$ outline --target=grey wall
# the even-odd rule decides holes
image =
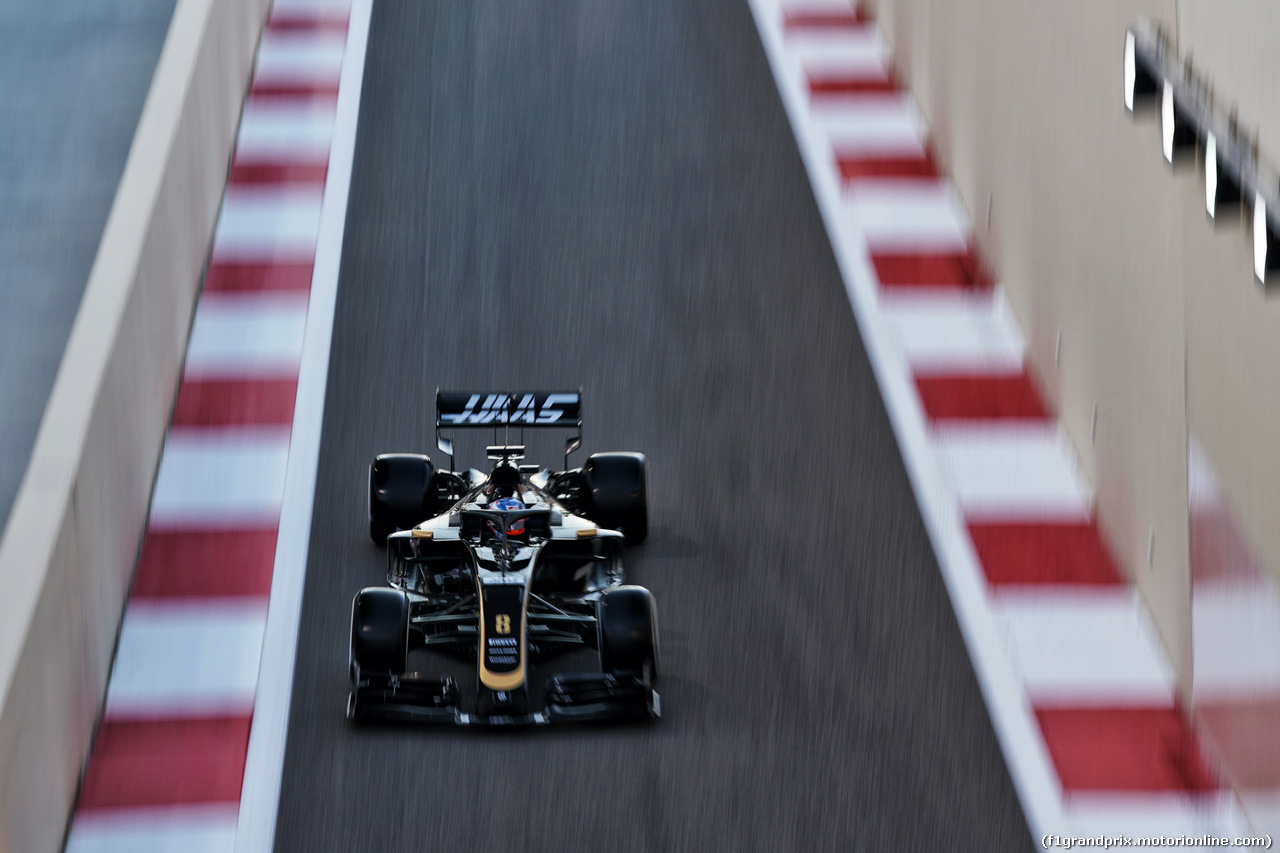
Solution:
[[[193,306],[221,196],[243,96],[266,8],[266,0],[179,0],[40,426],[28,468],[15,496],[0,550],[0,851],[58,851],[100,709],[125,595],[132,577],[158,459],[173,400]]]

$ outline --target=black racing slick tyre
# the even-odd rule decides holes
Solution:
[[[647,589],[637,586],[620,586],[603,591],[597,603],[597,618],[602,671],[609,673],[643,673],[647,670],[651,680],[656,680],[659,670],[660,652],[655,603],[652,595]]]
[[[399,590],[382,587],[363,589],[355,597],[352,610],[350,656],[350,669],[353,680],[358,681],[363,673],[371,675],[400,675],[405,671],[407,660],[408,632],[410,607],[407,596]]]
[[[383,454],[376,457],[370,466],[369,479],[369,531],[371,539],[380,547],[385,546],[387,537],[398,529],[409,529],[434,515],[435,474],[433,465],[429,457],[419,454]]]
[[[621,531],[628,545],[638,545],[648,537],[647,483],[647,463],[644,454],[629,452],[592,453],[581,470],[588,493],[590,510],[588,517],[599,525]]]

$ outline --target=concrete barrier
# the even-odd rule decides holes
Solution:
[[[98,717],[124,601],[132,577],[160,451],[172,405],[194,303],[219,206],[241,105],[269,0],[178,0],[133,144],[35,444],[34,451],[0,543],[0,779],[0,853],[59,850]]]

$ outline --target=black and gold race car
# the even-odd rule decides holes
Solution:
[[[581,445],[581,405],[579,392],[437,392],[437,444],[454,469],[452,440],[442,429],[489,428],[506,441],[526,428],[569,428],[563,471],[522,464],[525,446],[507,443],[489,445],[490,472],[437,470],[425,454],[385,454],[374,458],[369,474],[369,531],[374,542],[388,550],[388,586],[364,589],[354,598],[351,621],[349,718],[414,720],[462,725],[527,725],[557,722],[659,717],[661,701],[655,687],[660,660],[654,600],[647,589],[624,583],[623,546],[639,544],[648,534],[646,459],[641,453],[593,453],[580,468],[568,469],[568,456]]]

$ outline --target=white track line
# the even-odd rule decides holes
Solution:
[[[867,155],[894,156],[924,155],[925,128],[918,111],[907,97],[898,97],[868,99],[861,103],[847,106],[838,112],[826,116],[823,122],[825,133],[830,140],[833,156],[838,153],[850,156]]]
[[[353,9],[352,0],[274,0],[271,9],[273,17],[296,13],[313,13],[336,14],[345,13]]]
[[[1269,579],[1261,577],[1253,580],[1236,578],[1197,582],[1193,587],[1192,620],[1194,691],[1197,702],[1246,702],[1250,697],[1280,695],[1280,602]]]
[[[1128,586],[1066,593],[1058,589],[1047,592],[1033,589],[999,596],[996,612],[1009,635],[1011,651],[1025,680],[1027,693],[1037,707],[1067,704],[1078,707],[1093,701],[1113,707],[1120,705],[1162,706],[1174,703],[1174,675],[1162,653],[1137,592]]]
[[[971,297],[961,296],[946,300],[908,298],[883,300],[882,323],[888,327],[886,336],[896,344],[912,371],[918,374],[942,371],[953,372],[1015,372],[1023,368],[1024,348],[1021,333],[1004,298],[979,295]]]
[[[819,13],[849,13],[854,5],[848,0],[798,0],[800,1],[786,4],[788,10],[792,12]],[[812,31],[801,30],[792,32],[787,35],[788,40],[802,36]],[[781,5],[774,3],[773,8],[778,16],[777,25],[781,26],[782,16]]]
[[[808,75],[821,76],[844,76],[874,78],[884,78],[888,72],[886,45],[877,28],[868,27],[860,30],[838,30],[827,33],[810,33],[795,39],[796,49],[792,54],[793,59],[792,74],[801,73],[807,81]]]
[[[951,482],[959,504],[966,518],[993,518],[1010,521],[1022,518],[1088,520],[1092,500],[1091,490],[1076,466],[1073,449],[1069,440],[1056,423],[1038,423],[1002,425],[981,424],[975,427],[949,428],[935,433],[935,452]]]
[[[236,806],[231,804],[187,806],[168,806],[152,808],[126,808],[77,813],[65,849],[65,853],[231,853],[234,845],[236,826]]]
[[[278,514],[283,493],[290,445],[288,428],[261,427],[257,428],[194,429],[171,429],[165,444],[152,496],[151,525],[156,528],[174,527],[201,528],[232,527],[274,520]]]
[[[303,348],[288,465],[258,689],[246,764],[235,853],[267,853],[273,849],[282,775],[314,499],[326,385],[343,238],[355,146],[362,83],[373,0],[356,0],[351,6],[346,54],[342,69],[333,140]],[[342,712],[336,704],[332,713]]]
[[[308,161],[328,157],[331,146],[334,117],[334,103],[327,101],[276,98],[262,99],[250,98],[244,109],[237,138],[236,160],[250,162],[285,162]]]
[[[809,112],[807,119],[815,129],[849,120],[860,111],[876,108],[887,108],[905,101],[915,107],[909,96],[899,91],[892,92],[871,92],[838,96],[829,95],[813,99],[807,108]],[[794,80],[792,84],[806,101],[810,100],[806,78],[798,74],[793,74]],[[827,141],[820,134],[816,134],[813,142],[819,143]]]
[[[104,718],[250,713],[253,707],[266,615],[266,599],[262,598],[189,602],[175,601],[131,601],[123,621],[105,705]]]
[[[267,293],[241,294],[205,293],[198,305],[189,340],[184,372],[186,379],[206,379],[229,377],[241,379],[296,375],[303,346],[307,315],[308,297],[306,293]]]
[[[968,228],[963,208],[946,181],[917,181],[888,183],[877,181],[856,183],[848,196],[847,221],[855,227],[866,244],[873,250],[886,250],[932,252],[964,252],[968,247]]]
[[[1064,809],[1064,816],[1074,836],[1115,836],[1122,833],[1131,836],[1163,836],[1244,835],[1245,820],[1231,794],[1218,792],[1201,795],[1110,792],[1105,795],[1070,795]],[[1224,824],[1235,825],[1235,832],[1224,828]],[[1207,849],[1196,846],[1182,849]]]
[[[346,46],[346,34],[314,33],[280,33],[268,29],[262,37],[254,72],[254,83],[288,84],[293,83],[311,84],[319,81],[338,82]]]
[[[215,260],[269,261],[292,256],[308,258],[314,256],[321,213],[322,189],[308,185],[279,187],[242,186],[232,185],[227,188],[214,236],[213,255]]]

